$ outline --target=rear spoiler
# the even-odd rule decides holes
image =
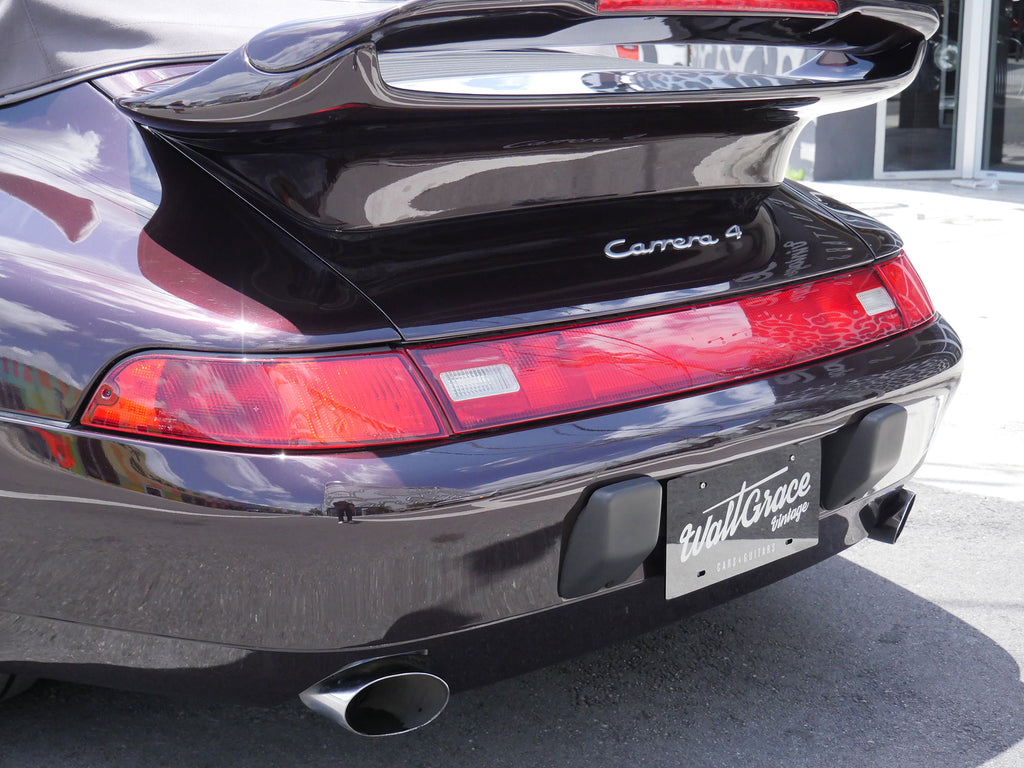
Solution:
[[[694,104],[710,101],[786,101],[801,105],[805,117],[865,105],[898,92],[914,78],[923,53],[922,43],[937,29],[938,20],[933,10],[919,3],[851,0],[409,0],[405,2],[339,2],[339,17],[278,26],[257,35],[245,45],[194,74],[122,96],[117,103],[136,120],[182,136],[274,131],[339,119],[352,109],[421,110],[543,109],[553,107]],[[729,78],[633,61],[596,60],[588,54],[603,47],[665,44],[780,46],[808,51],[809,61],[779,78],[737,71]],[[523,77],[497,80],[503,68]],[[442,77],[428,76],[439,67]]]
[[[515,227],[542,227],[543,210],[612,205],[620,212],[659,201],[717,189],[725,195],[724,209],[750,211],[783,180],[791,150],[805,122],[820,114],[864,105],[897,92],[913,79],[936,20],[933,12],[908,3],[829,0],[414,0],[404,3],[367,1],[338,4],[348,15],[272,28],[207,67],[176,77],[142,71],[135,82],[153,78],[152,84],[128,93],[98,81],[134,119],[161,134],[244,195],[321,232],[378,237],[395,230],[411,243],[408,225],[429,227],[430,242],[457,238],[454,228],[473,216],[485,228],[496,226],[494,218],[533,209],[539,217]],[[674,217],[699,208],[673,203]]]

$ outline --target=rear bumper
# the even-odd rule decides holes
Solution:
[[[825,436],[879,403],[895,403],[922,414],[923,433],[900,475],[916,470],[935,419],[958,382],[961,344],[944,320],[921,330],[823,363],[711,392],[582,419],[401,452],[330,455],[253,455],[108,439],[22,418],[0,421],[0,496],[0,668],[43,676],[138,689],[185,693],[212,690],[230,698],[266,702],[293,695],[350,662],[381,655],[426,650],[434,670],[457,690],[534,668],[695,613],[820,561],[865,537],[861,500],[821,516],[818,546],[680,598],[666,602],[660,549],[622,587],[569,602],[558,597],[557,582],[566,519],[589,489],[625,477],[644,475],[663,480],[771,448]],[[901,475],[871,493],[876,495],[902,482]]]

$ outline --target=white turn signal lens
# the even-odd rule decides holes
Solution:
[[[442,372],[439,377],[451,401],[457,402],[504,394],[519,392],[520,386],[511,367],[506,364],[494,365]]]
[[[882,287],[881,287],[857,293],[856,296],[867,315],[872,316],[896,309],[896,306],[892,298],[886,289]]]

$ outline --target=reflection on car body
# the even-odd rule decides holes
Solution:
[[[913,78],[936,18],[905,3],[808,0],[716,11],[702,0],[522,2],[317,2],[255,12],[244,30],[216,15],[186,43],[153,20],[81,0],[20,52],[25,68],[0,68],[0,454],[0,697],[33,676],[261,703],[294,696],[360,734],[401,733],[433,720],[454,691],[522,672],[698,612],[819,562],[870,535],[895,541],[914,499],[903,487],[919,464],[960,374],[961,343],[934,309],[895,232],[842,204],[781,180],[791,140],[811,117],[895,94]],[[784,51],[790,74],[742,71],[743,47]],[[73,17],[95,46],[64,49]],[[666,56],[690,46],[685,64],[645,58],[645,45]],[[733,64],[717,70],[708,63],[725,50]],[[30,64],[48,58],[66,62],[55,70]],[[630,87],[593,88],[607,76]],[[189,6],[159,13],[189,20]]]

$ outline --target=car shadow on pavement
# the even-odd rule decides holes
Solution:
[[[728,766],[784,768],[835,766],[922,768],[974,768],[995,759],[994,765],[1016,765],[1024,736],[1024,687],[1014,657],[985,635],[934,604],[840,557],[685,622],[561,665],[459,695],[435,724],[409,735],[371,741],[353,736],[293,703],[269,709],[190,703],[46,681],[0,709],[0,766],[292,766],[482,766]]]

